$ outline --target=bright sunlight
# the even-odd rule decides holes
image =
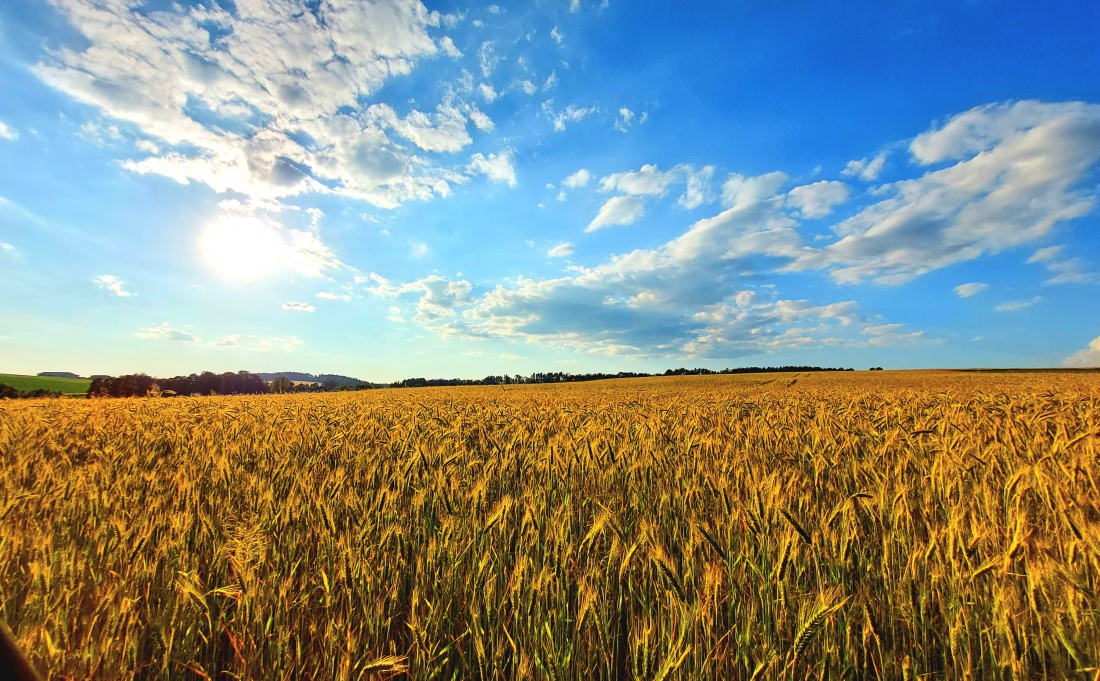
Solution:
[[[220,275],[228,279],[241,280],[251,280],[261,278],[276,270],[281,260],[285,259],[286,251],[290,248],[275,229],[262,221],[252,217],[233,216],[220,219],[209,224],[200,237],[200,248],[204,261]]]

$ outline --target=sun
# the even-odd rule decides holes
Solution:
[[[231,216],[216,220],[207,225],[200,237],[199,246],[203,259],[208,266],[224,278],[241,281],[259,279],[274,273],[279,269],[288,247],[276,229],[257,218],[240,216]]]

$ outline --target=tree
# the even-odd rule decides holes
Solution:
[[[285,393],[293,391],[294,387],[294,383],[288,378],[284,376],[278,376],[270,383],[270,391],[273,393]]]

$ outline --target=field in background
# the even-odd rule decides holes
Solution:
[[[78,379],[0,374],[0,382],[24,392],[29,392],[36,389],[43,389],[60,392],[64,394],[78,394],[82,396],[86,395],[91,383],[91,379]]]
[[[0,402],[0,613],[37,667],[57,678],[389,678],[624,679],[799,678],[1095,678],[1100,661],[1100,376],[1093,374],[950,374],[939,372],[860,373],[659,378],[564,385],[423,389],[251,397]]]

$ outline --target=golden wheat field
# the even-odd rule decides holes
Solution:
[[[451,388],[261,397],[0,402],[0,615],[43,677],[62,679],[844,679],[1100,679],[1100,375],[1064,373],[998,374],[876,372],[646,379],[549,386]]]

